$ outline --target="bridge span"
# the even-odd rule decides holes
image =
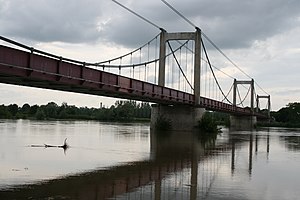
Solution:
[[[205,110],[217,111],[231,114],[232,118],[232,124],[243,127],[243,124],[248,124],[251,129],[256,123],[256,118],[266,118],[270,117],[260,113],[258,108],[254,110],[254,80],[248,81],[238,81],[234,79],[233,101],[229,100],[222,90],[209,61],[201,36],[201,32],[198,28],[196,32],[175,34],[166,32],[163,29],[160,35],[160,55],[158,59],[136,65],[146,65],[152,62],[159,62],[158,84],[153,83],[130,77],[104,71],[104,65],[82,62],[65,58],[32,48],[0,36],[0,39],[13,45],[16,45],[19,49],[14,48],[0,45],[0,83],[28,86],[80,93],[150,102],[159,104],[159,106],[153,108],[152,125],[160,116],[165,115],[173,121],[180,119],[185,125],[178,126],[177,122],[173,123],[175,129],[186,128],[189,130],[196,126],[201,119]],[[194,66],[191,71],[194,73],[193,86],[187,78],[168,40],[181,40],[183,39],[195,41]],[[223,100],[218,100],[212,97],[204,96],[200,95],[200,90],[203,85],[200,81],[201,79],[201,59],[200,54],[201,44],[202,44],[205,54],[216,84],[213,88],[218,88],[224,98]],[[191,88],[192,93],[180,90],[180,81],[177,89],[166,86],[166,58],[173,53],[173,55],[180,70],[185,80]],[[250,84],[250,88],[244,100],[241,100],[241,105],[251,90],[251,103],[250,107],[239,107],[237,100],[237,95],[241,99],[237,84]],[[167,42],[172,53],[168,55],[166,55],[166,46]],[[268,95],[269,105],[269,113],[270,111],[270,99]],[[134,71],[135,64],[128,67],[133,67]],[[121,64],[118,71],[121,72]],[[183,48],[182,44],[178,49]],[[132,60],[132,53],[124,55],[131,55]],[[212,85],[209,80],[208,85]],[[144,76],[146,79],[146,70]],[[179,77],[177,81],[182,80]],[[123,57],[118,60],[122,61]],[[148,51],[148,58],[150,54]]]
[[[137,100],[156,103],[175,105],[177,104],[194,106],[195,102],[195,98],[193,94],[188,93],[173,89],[138,80],[91,68],[65,61],[16,49],[0,45],[0,82],[10,84],[50,89],[95,95],[112,97]],[[201,97],[199,106],[210,110],[243,115],[251,115],[251,110],[203,97]],[[254,113],[258,116],[263,116],[258,113]]]

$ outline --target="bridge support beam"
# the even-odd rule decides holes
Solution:
[[[270,95],[265,96],[257,95],[256,102],[256,112],[259,112],[259,100],[263,98],[267,99],[268,102],[267,107],[267,113],[269,120],[268,118],[269,122],[271,117],[270,115],[271,107]]]
[[[171,131],[172,130],[179,131],[191,131],[195,129],[202,117],[205,112],[205,110],[206,109],[197,107],[182,105],[170,105],[154,104],[156,105],[152,105],[151,114],[151,126],[150,124],[151,129],[155,129],[159,123],[162,123],[163,121],[167,122],[170,126]]]
[[[251,81],[238,81],[235,79],[234,78],[234,82],[233,87],[234,85],[233,92],[233,105],[236,109],[237,103],[237,88],[238,84],[246,84],[250,85],[250,108],[251,114],[250,116],[232,115],[230,117],[230,128],[234,130],[251,130],[255,128],[257,123],[257,119],[256,116],[252,115],[254,114],[254,82],[253,78]]]
[[[197,27],[195,32],[189,32],[169,33],[164,30],[165,29],[161,29],[160,40],[159,64],[158,85],[164,87],[165,85],[165,76],[166,48],[166,44],[168,41],[177,40],[194,40],[195,44],[194,51],[195,52],[194,59],[194,86],[195,106],[200,105],[200,92],[201,64],[201,30]]]
[[[239,116],[231,115],[230,118],[230,128],[234,130],[246,130],[244,131],[250,130],[254,130],[252,129],[256,128],[257,121],[257,117],[255,116]]]
[[[242,84],[240,85],[246,84],[250,85],[250,107],[252,115],[254,112],[254,81],[252,78],[251,81],[238,81],[235,79],[234,78],[234,82],[233,87],[234,85],[233,92],[233,105],[236,106],[237,106],[237,88],[238,84]]]

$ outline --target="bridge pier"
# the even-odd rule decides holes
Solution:
[[[254,129],[255,128],[256,128],[257,121],[257,117],[255,116],[242,116],[230,115],[230,128],[234,130],[245,130],[245,131]]]
[[[199,122],[205,112],[204,108],[190,106],[184,105],[170,105],[154,104],[153,106],[152,104],[151,115],[151,126],[150,124],[151,129],[155,129],[158,123],[161,123],[162,121],[166,121],[170,124],[170,128],[171,130],[180,131],[191,131],[195,129],[199,124]]]
[[[245,84],[251,85],[250,86],[250,111],[251,115],[230,115],[230,128],[234,130],[251,130],[255,128],[257,123],[257,117],[253,115],[254,113],[254,80],[252,79],[249,81],[238,81],[235,79],[234,78],[233,91],[233,106],[237,107],[237,95],[238,91],[237,88],[238,84],[244,85]]]

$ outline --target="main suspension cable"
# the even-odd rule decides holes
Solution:
[[[149,20],[135,12],[122,4],[115,0],[112,0],[113,2],[125,9],[136,16],[148,23],[153,26],[159,29],[163,29],[162,28]]]
[[[250,76],[236,64],[216,45],[202,30],[201,32],[202,34],[212,45],[214,47],[234,66],[238,69],[247,77],[251,79],[254,79]],[[197,26],[182,14],[171,5],[165,0],[160,0],[166,5],[178,15],[182,18],[189,24],[195,28],[199,28]],[[257,82],[256,84],[264,93],[268,94]]]
[[[208,56],[203,40],[201,38],[201,42],[205,55],[207,60],[211,71],[218,87],[222,94],[229,103],[232,104],[232,102],[227,98],[222,89],[217,79],[213,70]]]
[[[117,65],[113,65],[107,64],[109,65],[102,64],[98,64],[86,63],[86,66],[94,66],[98,67],[113,68],[120,68],[118,67],[125,68],[134,67],[147,65],[155,62],[157,62],[162,58],[156,58],[158,59],[154,59],[146,62],[135,64],[123,65],[121,66]],[[187,43],[183,43],[183,44],[174,50],[174,52],[177,52],[181,48]],[[171,53],[173,52],[171,52],[167,54],[166,53],[165,58],[173,54]],[[137,49],[139,50],[142,48]],[[130,55],[132,55],[131,53]]]
[[[195,27],[196,27],[195,24],[194,24],[188,19],[178,11],[171,5],[166,1],[164,0],[160,0],[171,9],[177,14],[181,17],[192,26]]]
[[[225,98],[220,102],[222,102],[227,98],[228,98],[229,95],[233,88],[233,84],[232,84],[226,96],[226,98]]]
[[[121,56],[113,58],[108,60],[102,61],[95,63],[93,64],[100,65],[106,63],[108,63],[116,60],[121,59],[127,56],[131,55],[136,52],[143,48],[154,41],[154,40],[158,40],[157,39],[160,34],[160,33],[158,34],[152,39],[140,47],[135,49],[135,50],[132,51]]]

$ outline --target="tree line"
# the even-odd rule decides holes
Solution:
[[[139,103],[135,101],[120,101],[122,100],[114,102],[116,103],[108,108],[104,107],[96,108],[81,107],[77,107],[73,105],[68,105],[67,103],[63,103],[59,106],[54,102],[50,102],[45,105],[35,105],[31,106],[27,103],[20,107],[16,104],[11,104],[7,106],[3,105],[0,105],[0,118],[5,119],[33,119],[40,120],[63,119],[78,119],[89,120],[112,121],[131,121],[139,119],[140,120],[149,120],[151,112],[151,107],[149,103],[143,102]]]
[[[284,107],[283,107],[277,111],[273,111],[270,113],[271,117],[271,122],[269,123],[265,123],[259,122],[259,125],[264,126],[286,127],[292,127],[290,128],[296,127],[300,128],[300,103],[298,102],[293,102],[295,103],[290,103]],[[212,112],[210,114],[217,124],[229,126],[230,124],[230,115],[225,113]],[[260,113],[267,115],[267,111],[268,110],[264,109],[263,110],[259,110]]]
[[[265,126],[289,127],[293,128],[294,127],[299,127],[300,129],[300,103],[298,102],[293,102],[295,103],[290,103],[277,111],[273,111],[270,113],[271,117],[271,123],[259,123],[260,125]],[[230,124],[230,115],[225,113],[212,112],[208,114],[214,119],[214,120],[217,124],[229,126]],[[259,112],[264,114],[267,115],[267,111],[268,110],[264,109],[263,110],[259,110]]]
[[[271,116],[273,119],[274,120],[273,125],[287,127],[300,127],[300,103],[298,102],[293,102],[295,103],[290,103],[285,107],[282,108],[276,112],[271,112]]]
[[[5,119],[35,119],[39,120],[60,119],[80,119],[89,120],[112,121],[131,121],[141,119],[149,120],[151,115],[151,107],[149,103],[132,101],[120,101],[122,100],[114,102],[116,103],[108,108],[104,107],[98,108],[77,107],[73,105],[69,105],[63,102],[60,106],[53,102],[50,102],[45,105],[35,105],[31,106],[26,103],[21,107],[16,104],[11,104],[7,106],[3,105],[0,105],[0,118]],[[272,121],[271,126],[300,127],[300,103],[294,102],[295,103],[290,103],[285,107],[281,108],[280,110],[271,112]],[[219,124],[225,125],[229,125],[229,114],[213,112],[211,117]],[[265,112],[265,109],[260,112]]]

